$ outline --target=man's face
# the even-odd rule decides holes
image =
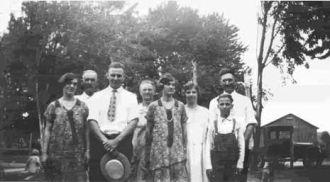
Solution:
[[[70,81],[64,85],[63,89],[63,93],[64,95],[73,96],[75,94],[77,87],[78,83],[78,79],[74,79]]]
[[[87,73],[83,75],[82,84],[83,90],[87,93],[94,93],[96,91],[97,83],[97,75],[94,73]]]
[[[164,93],[166,95],[173,95],[175,92],[175,81],[171,81],[167,84],[164,84],[163,94]]]
[[[193,103],[197,102],[198,94],[196,88],[191,88],[193,89],[186,90],[185,93],[186,98],[186,102],[190,104],[195,104]]]
[[[234,76],[230,73],[229,73],[222,75],[220,78],[220,85],[224,90],[224,91],[228,93],[232,93],[235,89],[235,84],[236,84]]]
[[[152,101],[155,93],[155,90],[154,86],[148,83],[143,83],[145,84],[141,84],[140,87],[139,92],[140,90],[140,94],[142,97],[143,101]]]
[[[218,102],[218,107],[220,110],[221,115],[222,117],[226,117],[230,114],[231,108],[232,110],[233,105],[230,99],[226,97],[222,98],[220,98]]]
[[[122,84],[124,80],[124,70],[121,68],[110,68],[108,71],[108,77],[110,86],[114,89],[115,89],[119,88]]]

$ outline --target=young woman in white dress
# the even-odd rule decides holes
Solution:
[[[188,118],[187,124],[188,146],[187,144],[188,153],[187,151],[188,157],[188,168],[190,176],[190,182],[201,182],[206,180],[207,178],[205,173],[203,161],[204,157],[203,147],[205,142],[206,130],[208,122],[208,110],[204,107],[197,104],[199,90],[197,85],[196,85],[191,81],[184,85],[185,94],[186,98],[186,103],[185,107]]]

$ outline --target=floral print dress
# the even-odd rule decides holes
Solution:
[[[184,182],[189,180],[186,164],[187,150],[186,145],[187,141],[186,130],[185,126],[186,126],[187,117],[184,104],[176,100],[174,105],[170,111],[166,110],[161,101],[161,99],[150,104],[148,110],[146,117],[147,121],[146,144],[146,159],[147,165],[151,172],[151,174],[148,181],[171,182]],[[169,112],[172,116],[168,116]]]
[[[52,179],[52,178],[61,179],[64,181],[69,181],[63,179],[67,178],[72,180],[77,179],[83,179],[87,177],[82,177],[72,178],[75,176],[85,173],[86,165],[84,160],[85,144],[85,133],[86,121],[88,114],[88,109],[85,103],[77,99],[75,105],[69,110],[62,106],[59,101],[55,101],[49,104],[44,114],[45,118],[49,121],[53,123],[52,130],[49,141],[48,150],[49,161],[48,164],[48,177]]]

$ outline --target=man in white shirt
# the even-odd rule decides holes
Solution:
[[[79,95],[74,96],[81,101],[85,102],[87,105],[88,101],[97,90],[97,74],[95,71],[91,70],[85,70],[82,75],[82,85],[83,93]]]
[[[88,120],[90,124],[91,135],[90,136],[91,141],[90,150],[90,172],[89,170],[90,181],[106,181],[101,172],[100,167],[100,159],[106,152],[110,152],[115,149],[122,153],[130,160],[132,156],[132,135],[138,121],[139,114],[137,108],[137,98],[135,94],[125,90],[122,86],[124,79],[124,65],[118,62],[114,62],[110,64],[107,76],[109,80],[109,86],[106,88],[94,94],[89,103],[90,106]]]
[[[255,118],[255,112],[253,109],[252,104],[249,98],[236,92],[235,90],[236,86],[236,79],[233,70],[227,68],[223,68],[225,69],[220,70],[220,86],[223,88],[224,92],[231,95],[233,99],[233,108],[231,112],[234,116],[242,119],[245,125],[244,137],[245,139],[245,151],[244,168],[242,172],[243,177],[242,178],[242,182],[247,180],[248,167],[249,163],[249,154],[252,149],[254,144],[253,141],[253,137],[254,127],[256,126],[257,122]],[[210,101],[209,109],[210,115],[209,121],[213,121],[220,115],[220,111],[217,107],[217,97]]]

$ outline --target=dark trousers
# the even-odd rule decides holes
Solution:
[[[241,174],[240,182],[246,182],[247,180],[248,173],[249,163],[249,157],[250,151],[248,147],[246,147],[245,150],[245,155],[243,167],[243,170]]]
[[[100,165],[100,161],[103,156],[107,151],[104,148],[103,144],[92,134],[90,136],[90,155],[89,172],[89,176],[90,182],[107,181],[104,177],[101,172]],[[134,135],[130,135],[120,142],[116,149],[118,151],[122,153],[127,157],[129,161],[131,161],[132,153],[132,136]],[[113,139],[119,135],[117,134],[115,135],[105,136],[109,139]]]
[[[222,164],[217,165],[214,167],[213,168],[213,175],[212,179],[209,180],[212,182],[231,182],[236,181],[237,177],[235,173],[236,167],[236,162],[233,162],[229,161],[227,162],[222,162]]]

